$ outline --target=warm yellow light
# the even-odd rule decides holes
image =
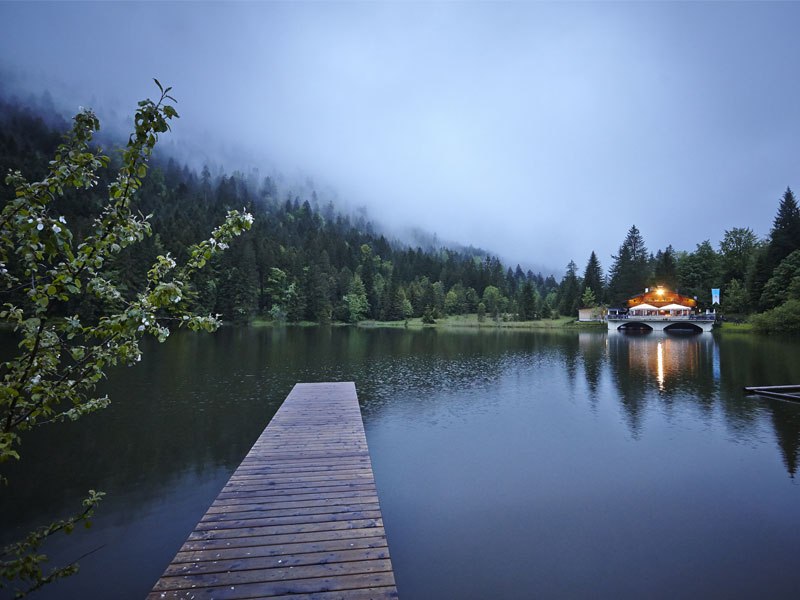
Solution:
[[[664,291],[663,289],[659,287],[656,291],[657,295],[662,296],[664,295]]]

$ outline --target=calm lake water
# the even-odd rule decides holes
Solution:
[[[62,562],[95,551],[83,560],[81,574],[43,590],[36,598],[143,598],[297,381],[353,380],[357,385],[400,596],[405,599],[578,598],[800,598],[800,487],[797,476],[800,441],[800,404],[744,396],[742,386],[800,382],[800,340],[734,335],[667,336],[588,333],[367,330],[348,328],[225,328],[213,335],[175,334],[163,345],[147,342],[140,366],[113,372],[105,387],[113,406],[73,424],[44,428],[24,441],[22,462],[4,470],[13,483],[0,491],[0,544],[53,517],[75,511],[90,487],[108,492],[91,529],[60,538],[47,549]]]

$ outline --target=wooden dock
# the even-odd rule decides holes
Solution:
[[[768,397],[797,402],[800,402],[800,385],[780,385],[778,386],[757,386],[745,387],[744,390],[749,393]]]
[[[147,600],[172,598],[217,599],[273,598],[356,599],[398,598],[356,391],[353,383],[297,384],[154,587]]]

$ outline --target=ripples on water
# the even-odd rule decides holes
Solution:
[[[147,592],[296,381],[354,380],[357,384],[400,592],[403,598],[792,597],[800,588],[794,557],[800,555],[800,489],[795,480],[800,442],[800,406],[743,396],[743,385],[800,383],[799,342],[743,336],[630,336],[587,333],[367,330],[348,328],[226,329],[211,336],[175,335],[165,345],[147,344],[141,367],[113,372],[107,385],[113,407],[79,422],[41,431],[25,440],[23,463],[6,470],[13,484],[0,498],[3,540],[49,518],[76,508],[87,488],[109,491],[92,531],[58,541],[51,550],[64,561],[102,545],[102,549],[83,561],[83,573],[42,593],[41,598],[88,597],[140,598]]]

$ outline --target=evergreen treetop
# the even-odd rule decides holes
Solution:
[[[593,290],[595,300],[599,302],[603,299],[604,288],[602,268],[596,253],[592,250],[584,272],[581,294],[585,294],[586,290],[589,289]]]
[[[770,270],[776,269],[780,262],[795,250],[800,249],[800,209],[791,189],[788,186],[780,201],[778,211],[775,217],[770,236],[768,255]]]

